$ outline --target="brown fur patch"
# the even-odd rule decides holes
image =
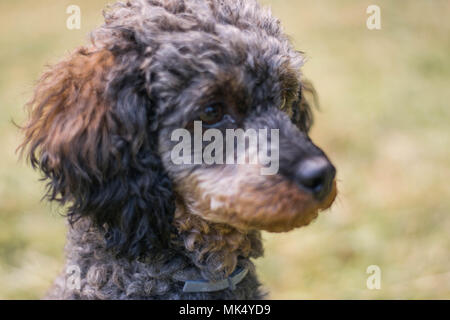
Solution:
[[[107,107],[104,96],[107,79],[107,71],[114,62],[112,54],[108,50],[94,51],[82,47],[74,52],[69,58],[57,64],[44,73],[38,83],[33,98],[28,104],[30,114],[29,121],[24,128],[26,138],[20,148],[23,150],[27,145],[30,150],[30,158],[33,164],[37,164],[45,151],[46,159],[45,165],[49,169],[62,169],[64,159],[69,159],[77,164],[76,155],[82,154],[92,170],[96,171],[97,165],[98,153],[106,154],[110,146],[106,143],[101,143],[110,139],[108,126]],[[96,147],[103,146],[100,150]],[[78,152],[73,152],[75,148]]]
[[[304,192],[296,185],[278,175],[265,176],[259,175],[259,166],[247,165],[240,165],[217,169],[209,169],[199,170],[190,178],[177,184],[190,212],[211,221],[229,224],[241,230],[265,230],[273,232],[282,232],[291,230],[295,228],[307,225],[317,217],[319,210],[329,208],[337,195],[335,182],[332,193],[322,202],[318,202],[308,193]]]

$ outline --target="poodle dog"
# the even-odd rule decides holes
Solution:
[[[91,44],[77,49],[66,59],[49,68],[42,76],[29,103],[29,120],[23,127],[25,137],[21,147],[33,167],[39,169],[47,183],[47,198],[64,206],[69,224],[64,271],[56,280],[47,297],[51,299],[256,299],[264,297],[252,260],[263,255],[260,231],[284,232],[309,224],[321,211],[330,207],[336,196],[335,169],[322,150],[313,144],[308,135],[312,117],[304,92],[311,90],[300,71],[304,58],[302,53],[295,50],[270,11],[260,6],[253,0],[132,0],[111,5],[104,13],[105,23],[91,34]],[[173,131],[182,128],[192,133],[194,121],[201,121],[204,128],[213,128],[220,133],[230,129],[278,129],[279,170],[276,174],[262,175],[259,169],[265,164],[213,164],[199,163],[176,165],[171,156],[175,143],[172,138]]]

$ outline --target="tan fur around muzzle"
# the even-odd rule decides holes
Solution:
[[[268,176],[260,175],[260,167],[256,165],[229,165],[220,167],[205,169],[200,169],[184,181],[178,181],[178,189],[185,199],[188,210],[192,213],[214,222],[227,223],[239,229],[256,229],[274,232],[283,232],[307,225],[318,216],[319,211],[329,208],[335,199],[337,192],[335,181],[332,191],[324,201],[319,202],[310,194],[301,190],[298,186],[279,175],[272,175]]]

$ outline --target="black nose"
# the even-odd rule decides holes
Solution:
[[[313,193],[314,197],[319,200],[323,200],[331,191],[334,178],[335,178],[336,170],[329,160],[324,157],[316,157],[312,158],[308,158],[301,161],[298,165],[296,172],[296,180],[300,185],[303,188]]]

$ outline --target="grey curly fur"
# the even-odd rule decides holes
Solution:
[[[247,229],[220,219],[216,222],[197,210],[196,206],[222,193],[207,186],[210,198],[204,197],[202,189],[191,181],[206,173],[223,178],[223,188],[228,188],[227,181],[246,180],[241,177],[226,177],[225,170],[206,168],[202,165],[190,167],[172,165],[170,161],[170,151],[174,143],[169,140],[172,130],[185,127],[205,97],[209,96],[208,85],[216,83],[225,86],[225,95],[229,95],[225,80],[229,79],[243,90],[243,103],[257,110],[242,127],[283,127],[282,133],[287,152],[283,155],[286,171],[294,166],[291,161],[310,155],[323,156],[323,152],[312,144],[307,135],[311,122],[311,113],[299,93],[302,87],[300,68],[304,62],[301,53],[295,50],[268,9],[262,8],[253,0],[133,0],[112,5],[104,12],[105,24],[91,33],[92,46],[76,53],[80,65],[99,52],[109,52],[104,58],[99,54],[98,64],[91,65],[87,76],[78,74],[77,65],[69,60],[57,66],[44,76],[35,98],[29,105],[36,105],[24,145],[30,144],[30,162],[41,169],[48,181],[49,199],[72,205],[68,208],[69,226],[66,248],[67,264],[46,298],[53,299],[258,299],[264,297],[252,260],[263,255],[259,226],[267,226],[266,230],[286,231],[309,223],[321,208],[316,200],[299,189],[290,195],[294,199],[280,199],[293,186],[279,177],[260,184],[265,187],[278,186],[279,193],[267,188],[273,199],[261,216],[267,220],[258,222],[252,209],[264,210],[257,199],[269,199],[258,185],[249,185],[251,192],[242,204],[245,208],[255,201],[255,206],[238,214],[233,212],[224,218],[237,219],[242,215]],[[250,271],[236,289],[209,293],[183,293],[184,281],[197,279],[218,280],[229,275],[237,267],[246,267]],[[286,98],[294,107],[290,117],[278,108]],[[70,282],[75,270],[79,271],[80,284]],[[79,110],[65,109],[66,103],[78,103]],[[108,66],[106,74],[96,74],[100,64]],[[281,216],[277,210],[287,211],[284,221],[275,219]],[[92,85],[93,81],[105,85],[99,89]],[[57,97],[70,94],[70,99]]]
[[[159,82],[151,81],[152,87],[147,89],[159,100],[169,104],[168,100],[179,98],[177,92],[169,92],[177,87],[177,82],[181,82],[192,76],[189,72],[197,74],[201,71],[215,68],[212,58],[216,55],[224,59],[237,59],[244,53],[237,50],[251,50],[251,48],[243,48],[236,36],[243,38],[251,45],[259,47],[266,41],[274,43],[263,45],[264,49],[285,51],[297,70],[301,64],[301,57],[292,51],[289,43],[281,31],[279,23],[267,9],[262,9],[254,0],[185,0],[137,0],[124,3],[116,3],[105,12],[105,25],[92,33],[92,41],[95,47],[111,50],[124,50],[114,73],[126,72],[141,69],[147,64],[147,79],[152,71],[160,75]],[[143,262],[116,257],[114,253],[106,248],[103,232],[93,226],[89,218],[81,219],[69,228],[66,248],[67,258],[66,267],[77,266],[81,269],[81,289],[69,289],[66,282],[70,273],[66,269],[57,280],[47,298],[70,299],[226,299],[258,299],[263,297],[253,264],[250,259],[260,257],[263,252],[259,232],[250,232],[248,236],[252,243],[252,251],[249,257],[239,257],[237,265],[248,267],[249,273],[234,291],[228,290],[212,293],[183,293],[182,288],[185,280],[200,279],[213,279],[217,276],[213,266],[199,261],[198,252],[187,252],[182,238],[177,241],[178,245],[155,255]],[[189,65],[198,70],[179,69],[180,74],[187,73],[177,79],[164,70],[169,64],[179,65],[177,59],[181,47],[192,53],[183,55],[184,65]],[[146,47],[144,59],[133,50],[128,49],[136,46],[136,42]],[[124,29],[132,30],[134,38],[127,38]],[[209,49],[199,47],[202,43],[211,45]],[[163,105],[157,109],[167,111]],[[274,52],[266,51],[268,57]],[[217,39],[228,39],[224,43]],[[283,60],[273,64],[282,64]],[[274,55],[279,58],[283,55]]]
[[[209,293],[183,293],[182,288],[185,280],[202,279],[209,279],[214,272],[214,267],[203,262],[198,256],[198,252],[190,252],[185,248],[183,239],[177,239],[178,244],[169,250],[148,258],[146,261],[132,260],[125,258],[118,258],[105,247],[104,235],[97,230],[88,220],[81,220],[69,229],[66,248],[66,266],[64,272],[57,278],[53,287],[46,297],[48,299],[194,299],[260,299],[266,295],[260,288],[254,265],[249,258],[240,258],[237,266],[246,267],[250,270],[248,274],[235,290],[226,289],[222,291]],[[259,233],[255,232],[249,235],[253,243],[251,257],[256,258],[261,256],[263,252]],[[78,284],[69,285],[75,267],[81,271],[79,287],[77,289]]]

